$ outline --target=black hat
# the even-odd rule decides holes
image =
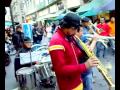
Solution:
[[[24,37],[24,42],[28,42],[29,43],[30,42],[31,44],[32,40],[28,37]]]
[[[77,14],[70,12],[72,13],[67,13],[63,18],[64,21],[73,26],[78,27],[80,26],[80,18]]]
[[[82,22],[89,22],[91,20],[87,17],[84,17],[82,20]]]

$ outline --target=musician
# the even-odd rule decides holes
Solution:
[[[100,18],[100,23],[96,26],[100,29],[100,33],[99,34],[103,36],[109,36],[110,30],[110,29],[109,25],[105,22],[105,18],[103,17]]]
[[[83,84],[84,88],[83,86],[84,89],[82,90],[93,90],[93,69],[92,68],[88,70],[81,75],[83,80]],[[96,34],[93,39],[91,45],[90,43],[89,48],[92,52],[95,47],[97,39],[98,36]],[[80,29],[77,30],[76,35],[77,37],[81,39],[82,41],[83,37],[82,40],[81,37],[83,33],[83,26],[80,26]],[[82,56],[80,60],[82,61],[79,63],[84,63],[87,56],[86,57],[84,56],[83,57]],[[86,44],[87,46],[89,45],[87,44]],[[85,43],[85,42],[84,41],[84,43]]]
[[[110,29],[109,25],[105,22],[105,18],[103,17],[101,17],[100,19],[100,23],[96,26],[100,29],[100,33],[98,33],[102,36],[109,36]],[[102,57],[105,58],[106,50],[106,46],[105,48],[104,44],[99,41],[98,43],[97,41],[96,48],[96,56],[99,57],[100,57],[101,52],[100,54],[101,50],[103,53],[102,52]],[[106,44],[108,44],[108,41],[106,39]]]
[[[84,55],[75,42],[75,39],[74,41],[73,37],[75,34],[80,25],[80,20],[79,16],[73,13],[67,13],[63,18],[59,25],[60,25],[57,29],[57,30],[51,39],[49,47],[49,51],[51,58],[53,66],[53,68],[55,72],[59,89],[60,90],[83,90],[83,80],[82,82],[81,74],[85,72],[90,68],[98,65],[98,60],[95,59],[97,58],[90,58],[84,63],[80,64],[79,65],[78,60]]]
[[[25,37],[24,40],[23,44],[23,48],[20,49],[15,59],[14,64],[15,76],[16,78],[16,71],[21,68],[24,67],[30,67],[31,65],[31,63],[26,64],[22,65],[20,63],[20,59],[19,54],[22,53],[26,53],[31,51],[32,44],[32,40],[28,37]],[[32,64],[36,64],[34,63],[36,62],[32,63]],[[16,79],[17,81],[17,78]]]
[[[109,36],[115,36],[115,17],[111,17],[110,22],[108,24],[110,28],[110,31]],[[115,50],[115,40],[110,39],[109,42],[112,49],[112,53],[114,56]]]
[[[90,28],[90,19],[88,17],[84,17],[81,21],[82,21],[82,25],[83,31],[81,36],[80,36],[83,42],[87,43],[85,44],[90,44],[90,41],[89,41],[87,36],[84,35],[89,34],[93,34],[93,29],[95,32],[99,32],[94,28]]]

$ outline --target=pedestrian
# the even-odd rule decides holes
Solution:
[[[53,34],[55,30],[56,26],[55,22],[54,24],[53,22],[52,27],[51,33]]]
[[[12,40],[14,47],[17,53],[19,50],[20,48],[21,50],[23,43],[24,35],[21,25],[17,25],[16,28],[16,32],[12,34]]]
[[[110,28],[110,31],[109,36],[111,36],[115,37],[115,17],[111,17],[110,22],[108,24]],[[109,41],[111,49],[112,49],[112,53],[114,56],[115,50],[115,40],[111,39]]]
[[[109,25],[105,22],[105,18],[103,17],[101,17],[100,20],[100,22],[97,26],[97,28],[101,29],[98,31],[100,32],[99,35],[104,36],[109,36],[110,29]],[[96,45],[96,56],[99,57],[100,57],[101,52],[103,52],[102,55],[104,59],[105,57],[106,51],[106,47],[104,45],[101,41],[98,41]],[[108,44],[108,40],[107,39],[105,43]]]
[[[10,42],[8,34],[5,30],[5,55],[4,53],[5,57],[4,55],[5,66],[8,66],[9,65],[11,61],[10,56],[10,46],[11,40]]]
[[[36,32],[37,36],[37,43],[40,44],[43,36],[44,31],[42,27],[37,26]]]
[[[35,43],[40,44],[40,43],[42,39],[43,34],[44,32],[42,28],[39,28],[37,24],[35,26],[34,24],[33,35],[33,36]]]
[[[88,71],[86,70],[92,67],[98,65],[98,61],[94,58],[93,57],[88,59],[85,63],[79,64],[78,61],[81,56],[82,58],[83,53],[82,52],[75,43],[73,37],[75,34],[80,25],[80,20],[79,16],[73,13],[67,13],[62,20],[59,25],[60,25],[59,27],[53,36],[50,41],[49,47],[49,51],[51,58],[53,66],[53,70],[55,71],[56,76],[59,90],[83,90],[83,84],[81,76],[82,73]]]
[[[32,40],[28,37],[24,37],[23,47],[21,48],[15,58],[14,65],[14,71],[16,79],[17,81],[16,72],[17,70],[23,67],[30,67],[31,65],[31,62],[26,64],[22,64],[21,66],[20,61],[20,53],[27,53],[31,51],[32,44]],[[34,65],[35,63],[34,61],[32,64]]]
[[[37,26],[36,22],[33,26],[33,31],[32,29],[33,37],[33,41],[35,45],[37,42],[37,35],[36,32]]]

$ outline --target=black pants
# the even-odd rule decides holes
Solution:
[[[37,43],[40,43],[42,39],[42,36],[44,35],[38,35],[37,38]]]
[[[23,46],[14,45],[15,50],[18,52],[22,47]]]
[[[14,65],[14,72],[16,80],[17,80],[17,78],[16,71],[23,67],[30,67],[31,65],[31,63],[26,64],[22,65],[20,63],[20,58],[15,58]],[[35,65],[35,62],[33,62],[32,65]]]
[[[37,37],[33,36],[33,39],[34,43],[37,43]]]

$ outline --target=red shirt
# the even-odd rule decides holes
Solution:
[[[108,25],[105,23],[101,24],[101,23],[96,26],[101,29],[102,29],[102,33],[101,31],[100,35],[105,36],[109,36],[110,29],[109,25]]]
[[[72,42],[70,42],[67,40],[65,35],[59,27],[58,29],[54,35],[53,36],[50,42],[49,49],[50,54],[53,66],[53,68],[55,72],[57,80],[58,85],[60,90],[71,90],[75,88],[82,83],[81,76],[80,77],[81,73],[82,73],[86,71],[86,67],[85,64],[78,64],[78,60],[80,60],[80,58],[83,54],[77,46]]]

